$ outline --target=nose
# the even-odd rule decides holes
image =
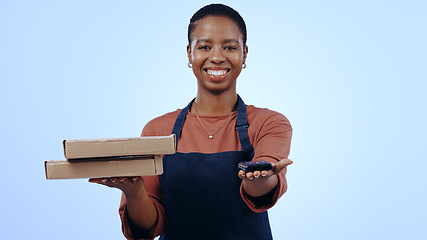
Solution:
[[[217,64],[220,63],[224,62],[225,61],[225,57],[223,53],[221,48],[214,48],[211,52],[210,61]]]

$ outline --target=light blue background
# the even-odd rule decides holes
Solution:
[[[343,1],[268,1],[259,1],[224,1],[240,12],[247,24],[249,53],[246,68],[238,79],[238,92],[246,103],[279,111],[288,117],[294,129],[290,159],[295,161],[288,171],[289,190],[269,212],[275,239],[307,240],[312,239],[426,239],[426,139],[426,49],[427,1],[369,1],[365,0]],[[85,180],[45,180],[43,161],[63,159],[62,139],[139,136],[144,125],[153,118],[186,105],[196,95],[196,79],[187,65],[186,46],[187,25],[191,15],[209,1],[10,1],[0,0],[0,128],[1,190],[0,239],[123,239],[117,210],[121,191],[89,183]]]

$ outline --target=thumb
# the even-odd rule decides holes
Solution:
[[[274,165],[273,171],[276,175],[278,173],[287,166],[292,164],[293,162],[292,160],[288,159],[283,159],[281,160]]]

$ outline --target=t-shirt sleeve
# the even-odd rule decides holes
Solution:
[[[261,121],[254,120],[253,127],[258,127],[256,132],[252,133],[253,137],[252,144],[255,150],[255,155],[253,160],[256,161],[265,160],[274,163],[288,157],[290,152],[291,139],[292,135],[292,128],[287,118],[281,114],[273,111],[268,112],[261,112],[257,114],[269,114],[266,118]],[[267,210],[275,205],[280,197],[286,192],[287,188],[286,174],[287,170],[285,167],[278,175],[278,184],[276,188],[264,196],[256,198],[249,196],[244,190],[242,185],[240,191],[244,201],[248,206],[252,210],[256,212],[262,212]],[[250,136],[251,134],[250,125],[249,130]]]

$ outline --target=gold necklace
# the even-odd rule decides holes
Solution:
[[[200,119],[195,106],[193,106],[197,117],[199,122],[204,129],[209,135],[209,139],[213,139],[213,135],[219,131],[228,121],[232,116],[234,112],[235,111],[233,111],[225,122],[215,131],[211,134],[204,125]]]

